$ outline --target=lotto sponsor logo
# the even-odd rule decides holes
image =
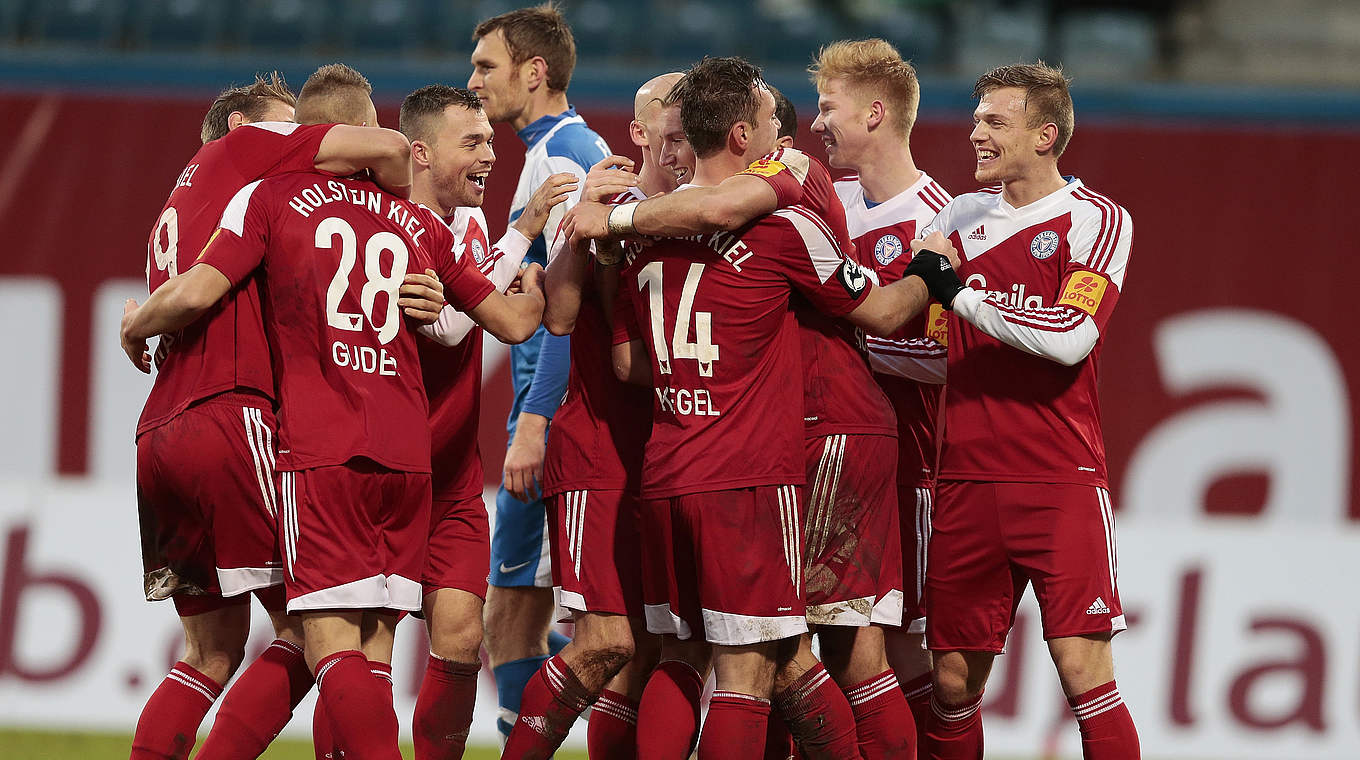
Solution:
[[[1108,283],[1102,276],[1089,272],[1075,274],[1069,279],[1068,283],[1059,299],[1059,304],[1071,306],[1092,315],[1096,314],[1101,302]]]
[[[337,366],[359,372],[384,376],[397,376],[397,360],[384,349],[377,349],[367,346],[354,346],[335,340],[332,345],[332,359]]]
[[[986,240],[986,235],[984,225],[978,225],[980,226],[968,235],[968,239],[973,240]]]
[[[779,161],[765,159],[761,159],[751,164],[741,173],[765,177],[771,177],[787,169],[786,165]]]
[[[926,328],[926,336],[942,346],[948,346],[948,316],[941,304],[934,303],[929,306]]]

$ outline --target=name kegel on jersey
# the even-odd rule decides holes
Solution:
[[[661,409],[674,415],[685,416],[721,416],[721,411],[713,407],[709,391],[705,389],[669,388],[654,388]]]

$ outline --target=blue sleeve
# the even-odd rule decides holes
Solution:
[[[567,385],[570,362],[570,336],[554,336],[545,330],[530,387],[520,411],[540,415],[551,419],[563,399]]]

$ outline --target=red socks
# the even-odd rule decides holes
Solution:
[[[1129,712],[1113,680],[1068,700],[1078,722],[1081,736],[1083,757],[1087,760],[1139,760],[1140,748],[1137,733]]]
[[[323,696],[318,692],[317,698],[315,702],[312,727],[315,760],[336,760],[341,757],[338,747],[331,733],[329,717],[326,713]]]
[[[398,744],[398,725],[392,705],[390,667],[370,662],[358,650],[346,650],[329,655],[316,664],[316,681],[325,705],[325,711],[336,744],[355,756],[369,760],[401,760]],[[374,673],[385,669],[387,680]]]
[[[141,713],[133,740],[130,760],[186,760],[196,740],[196,732],[203,718],[221,692],[222,686],[183,662],[177,662],[148,700]]]
[[[587,732],[588,757],[594,760],[634,760],[637,756],[637,737],[638,703],[619,693],[605,689],[594,703]]]
[[[865,760],[879,760],[883,758],[914,758],[916,754],[916,730],[910,710],[893,671],[889,670],[844,690],[853,713],[860,752]]]
[[[932,697],[931,715],[924,744],[925,757],[931,760],[981,760],[983,756],[983,732],[980,708],[982,697],[980,693],[976,700],[960,705],[947,705]]]
[[[918,752],[924,752],[925,737],[931,713],[931,697],[933,693],[932,674],[928,672],[902,683],[900,688],[911,711],[914,720],[917,739]]]
[[[764,752],[763,756],[764,760],[798,760],[798,751],[788,727],[783,718],[776,711],[772,711],[768,717]]]
[[[809,760],[851,758],[859,756],[854,717],[846,698],[819,662],[774,697],[775,707],[784,718],[804,757]]]
[[[292,717],[292,711],[312,687],[314,680],[305,662],[301,648],[285,640],[276,639],[238,678],[224,698],[208,737],[197,755],[197,760],[256,760]]]
[[[659,664],[648,680],[638,710],[637,744],[638,760],[686,760],[694,750],[699,732],[700,700],[704,687],[704,679],[690,664],[676,660],[668,660]]]
[[[761,698],[729,691],[713,691],[698,748],[698,760],[727,760],[731,758],[753,758],[762,756],[771,702]]]
[[[463,663],[446,660],[431,654],[428,661],[414,711],[413,726],[416,760],[456,760],[463,755],[473,714],[480,663]]]
[[[502,753],[503,757],[519,760],[534,760],[550,758],[563,741],[577,718],[594,700],[594,695],[589,693],[559,655],[547,660],[525,686],[517,719]]]

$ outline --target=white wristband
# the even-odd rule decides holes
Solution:
[[[633,217],[639,202],[636,201],[616,206],[611,209],[607,219],[607,229],[612,236],[620,237],[633,234],[635,230],[633,224]]]

